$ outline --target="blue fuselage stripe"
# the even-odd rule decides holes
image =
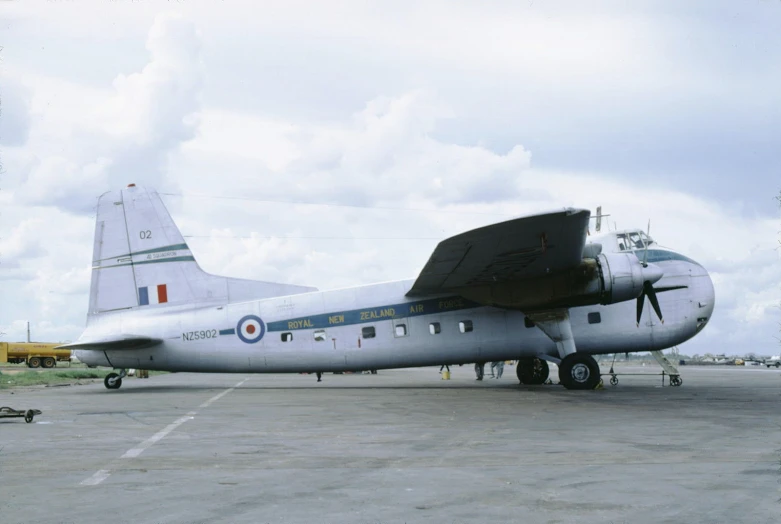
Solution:
[[[288,331],[304,329],[314,329],[366,323],[441,313],[485,306],[484,305],[458,296],[452,296],[370,308],[357,309],[323,314],[314,315],[267,323],[268,332],[277,331]]]

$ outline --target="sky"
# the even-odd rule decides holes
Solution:
[[[28,320],[36,341],[75,341],[85,325],[96,198],[131,183],[157,188],[202,267],[217,274],[316,286],[322,290],[416,277],[439,240],[469,229],[523,214],[572,206],[609,213],[611,228],[651,227],[651,237],[705,265],[715,282],[717,307],[705,331],[680,347],[681,353],[778,354],[781,316],[779,248],[781,175],[781,2],[768,0],[689,2],[667,1],[330,1],[29,1],[0,1],[0,326],[1,340],[24,340]]]

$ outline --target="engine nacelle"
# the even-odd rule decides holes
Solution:
[[[643,290],[644,282],[648,280],[652,284],[662,278],[663,272],[659,267],[653,264],[647,264],[645,268],[638,258],[633,253],[608,253],[599,255],[596,259],[601,272],[602,296],[600,303],[607,305],[633,299],[639,297]]]
[[[544,310],[563,307],[576,307],[597,304],[607,305],[638,298],[643,291],[644,282],[649,280],[652,284],[661,278],[663,274],[659,267],[649,263],[645,268],[641,261],[632,253],[600,253],[595,250],[588,253],[596,256],[583,258],[578,266],[563,272],[523,280],[489,283],[479,286],[469,286],[458,290],[461,296],[482,304],[524,311]]]

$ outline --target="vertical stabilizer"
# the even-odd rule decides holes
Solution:
[[[199,266],[156,191],[132,185],[119,192],[108,192],[101,196],[98,203],[92,269],[89,315],[94,316],[105,312],[126,309],[172,305],[239,301],[302,293],[317,290],[310,287],[220,277],[204,272]]]

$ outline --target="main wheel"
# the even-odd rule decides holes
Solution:
[[[54,358],[50,357],[45,357],[42,362],[42,366],[45,368],[52,368],[54,367],[56,363]]]
[[[41,359],[38,357],[33,357],[28,360],[28,366],[31,368],[36,368],[40,367],[41,363]]]
[[[521,384],[528,385],[540,385],[545,383],[549,376],[549,367],[547,362],[537,357],[520,358],[516,368],[517,376]]]
[[[24,418],[26,423],[30,423],[32,422],[34,418],[34,414],[33,410],[27,410]]]
[[[567,389],[580,390],[594,389],[599,383],[601,378],[599,366],[593,357],[587,354],[579,353],[572,353],[564,358],[559,366],[559,377],[560,381]]]
[[[122,380],[117,373],[111,373],[106,376],[104,380],[104,384],[107,389],[119,389],[122,384]]]

